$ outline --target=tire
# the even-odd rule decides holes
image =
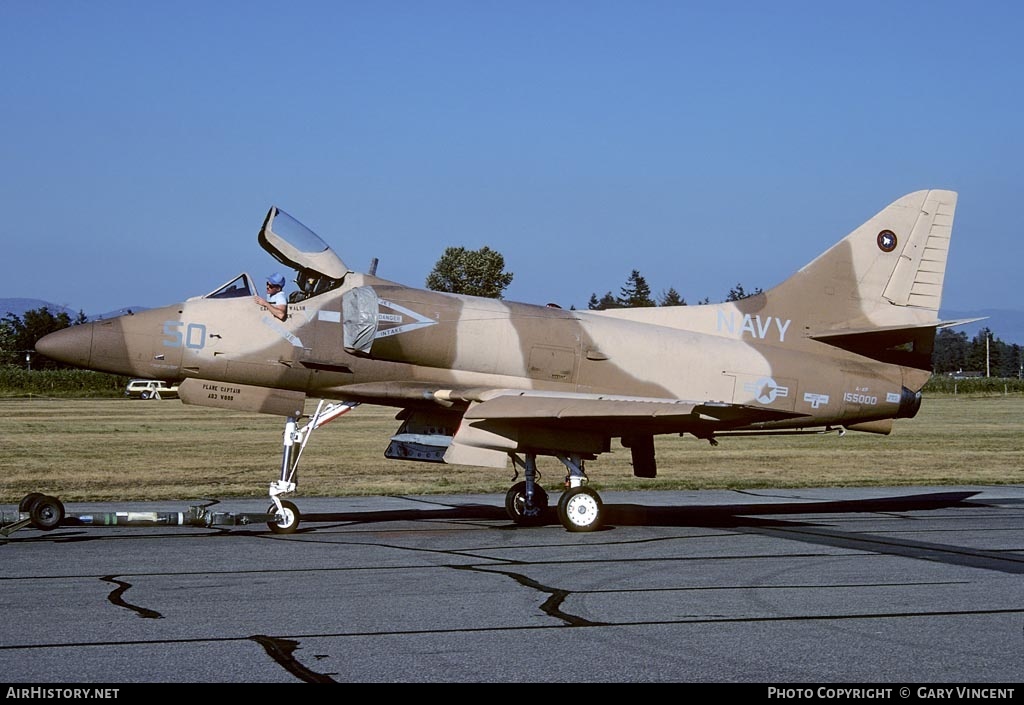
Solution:
[[[140,394],[140,398],[144,400],[148,400],[150,397],[150,392],[148,391],[142,391]]]
[[[603,508],[603,504],[597,492],[585,486],[581,486],[565,491],[558,501],[558,513],[559,519],[565,529],[571,532],[589,532],[594,531],[601,527]]]
[[[268,521],[267,525],[272,532],[276,534],[292,534],[297,530],[300,520],[300,514],[295,504],[289,501],[282,501],[282,507],[285,514],[276,520]],[[277,514],[277,510],[276,505],[271,504],[267,511],[268,514],[273,515]]]
[[[19,503],[19,512],[27,513],[31,512],[31,509],[37,501],[45,496],[45,495],[36,491],[25,496]]]
[[[534,483],[533,503],[534,502],[533,512],[529,514],[524,514],[526,494],[526,482],[522,481],[512,486],[507,493],[505,499],[505,509],[510,519],[520,526],[536,526],[546,523],[546,517],[548,510],[548,494],[539,484]]]
[[[48,496],[44,496],[37,499],[29,511],[31,523],[34,527],[43,531],[48,531],[57,527],[65,517],[65,510],[63,505],[58,498]]]

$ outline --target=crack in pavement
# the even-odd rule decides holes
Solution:
[[[111,583],[119,586],[107,596],[108,601],[116,606],[125,608],[135,612],[139,617],[151,619],[162,619],[163,615],[156,611],[130,604],[123,599],[124,593],[133,586],[131,583],[126,582],[116,579],[115,576],[104,576],[99,579],[105,582]]]
[[[294,657],[294,652],[300,646],[300,642],[290,639],[276,638],[263,635],[252,635],[251,639],[261,645],[269,656],[291,674],[304,682],[311,683],[338,683],[330,675],[318,673],[308,668]]]

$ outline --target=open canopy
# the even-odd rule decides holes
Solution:
[[[290,295],[290,301],[299,300],[322,293],[339,285],[349,270],[345,264],[322,239],[297,220],[276,207],[271,207],[259,232],[258,240],[262,248],[276,260],[296,272],[295,281],[300,290]],[[202,298],[222,299],[256,295],[259,291],[258,284],[247,273],[242,273],[226,284]]]
[[[307,272],[317,277],[325,277],[332,280],[342,280],[349,270],[346,265],[320,237],[285,212],[275,206],[270,209],[259,234],[259,243],[270,255],[283,264],[302,273]]]

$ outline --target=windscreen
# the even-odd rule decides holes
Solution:
[[[221,299],[251,296],[255,295],[255,289],[252,285],[250,278],[247,274],[243,273],[234,279],[213,292],[207,295],[206,298],[217,299]]]

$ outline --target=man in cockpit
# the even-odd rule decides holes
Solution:
[[[266,286],[268,294],[266,298],[255,296],[256,303],[267,308],[278,320],[285,321],[287,314],[287,298],[284,293],[285,279],[283,275],[279,273],[274,273],[267,278]]]

